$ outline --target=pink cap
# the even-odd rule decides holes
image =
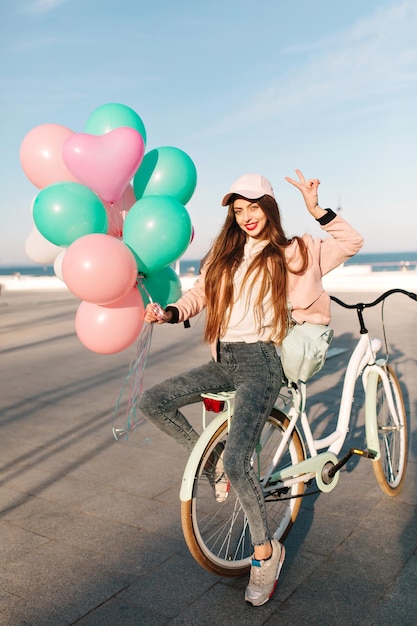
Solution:
[[[275,198],[271,184],[266,178],[259,174],[246,174],[237,179],[231,186],[228,193],[224,197],[221,204],[226,207],[230,202],[231,197],[234,195],[238,195],[253,201],[265,195],[268,195]]]

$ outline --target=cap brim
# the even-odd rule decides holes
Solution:
[[[229,205],[231,197],[236,194],[233,193],[229,193],[225,195],[222,201],[222,206],[226,206]]]
[[[226,206],[230,204],[230,200],[233,196],[238,195],[236,196],[241,196],[250,200],[254,200],[259,198],[266,194],[256,195],[254,195],[253,191],[249,190],[241,190],[237,191],[231,192],[225,195],[222,201],[222,206]]]

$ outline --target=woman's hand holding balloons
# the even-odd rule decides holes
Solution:
[[[155,323],[162,324],[168,322],[172,319],[172,311],[167,311],[162,308],[158,303],[149,303],[145,308],[144,320],[149,323]]]

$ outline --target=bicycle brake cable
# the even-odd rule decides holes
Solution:
[[[386,362],[388,362],[389,358],[389,352],[387,339],[385,326],[384,313],[385,299],[382,301],[381,314],[382,330],[385,348],[386,356]]]

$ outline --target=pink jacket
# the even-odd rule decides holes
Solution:
[[[355,230],[340,216],[336,216],[330,221],[320,227],[331,236],[323,239],[306,234],[303,238],[309,250],[309,264],[307,270],[301,276],[288,272],[288,300],[293,319],[299,323],[306,321],[319,324],[330,324],[330,299],[328,294],[324,291],[321,277],[329,272],[357,253],[363,245],[363,240],[360,234]],[[204,268],[191,289],[184,294],[179,300],[171,305],[178,309],[178,322],[182,322],[198,314],[204,309],[206,302],[204,285],[205,273]],[[286,256],[289,267],[296,269],[301,263],[298,241],[295,240],[286,250]],[[216,357],[216,344],[211,345],[213,357]]]

